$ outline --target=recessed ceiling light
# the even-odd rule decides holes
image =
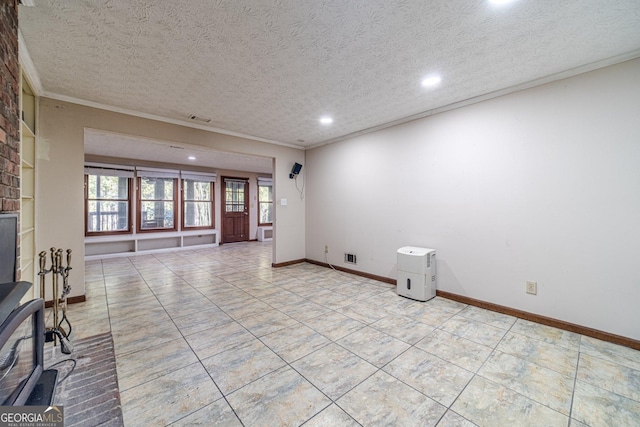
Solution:
[[[491,3],[495,5],[504,5],[512,2],[515,0],[489,0],[490,2]]]
[[[188,156],[188,160],[196,160],[196,157],[191,155],[192,156]]]
[[[327,125],[333,123],[333,119],[330,117],[324,117],[320,118],[320,123],[323,124]]]
[[[432,87],[438,85],[441,81],[441,77],[437,76],[431,76],[422,80],[422,86],[427,87]]]

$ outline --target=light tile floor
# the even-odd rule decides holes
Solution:
[[[640,352],[598,340],[440,298],[422,304],[397,296],[391,285],[304,263],[272,270],[269,243],[228,244],[217,248],[86,262],[87,302],[69,307],[76,339],[112,330],[125,426],[177,425],[274,426],[561,426],[640,426]]]

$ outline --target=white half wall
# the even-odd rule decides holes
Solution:
[[[640,113],[640,60],[635,60],[307,151],[306,258],[324,262],[324,246],[329,245],[329,261],[335,265],[396,279],[396,249],[407,245],[437,248],[438,262],[438,289],[640,340]],[[534,296],[525,293],[526,280],[538,281],[538,294]],[[342,263],[344,252],[357,253],[358,265]]]

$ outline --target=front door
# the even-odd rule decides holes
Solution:
[[[249,241],[249,188],[247,179],[223,177],[224,182],[222,196],[222,243],[227,243],[245,241]]]

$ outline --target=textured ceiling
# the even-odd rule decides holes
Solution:
[[[35,7],[20,7],[20,29],[46,96],[100,104],[182,122],[192,113],[212,120],[198,125],[305,148],[410,117],[428,114],[431,110],[561,73],[601,61],[611,63],[640,55],[640,0],[518,0],[500,7],[483,0],[192,0],[187,2],[146,0],[35,0]],[[442,77],[441,85],[429,89],[421,86],[421,80],[434,72]],[[318,119],[327,114],[335,119],[331,126],[320,125]]]

